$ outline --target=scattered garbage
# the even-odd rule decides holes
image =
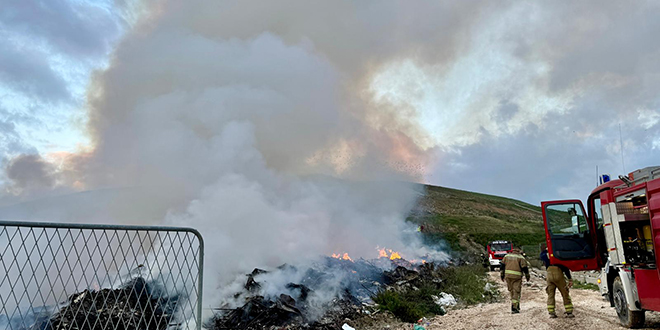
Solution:
[[[417,323],[418,324],[413,325],[413,330],[426,330],[426,329],[423,325],[429,326],[430,324],[425,316],[423,318],[418,320]]]
[[[69,304],[47,319],[41,321],[34,325],[32,329],[53,330],[58,329],[81,330],[101,330],[111,328],[117,330],[163,330],[178,325],[175,315],[178,297],[164,297],[153,283],[151,284],[139,277],[128,282],[121,288],[117,289],[87,290],[71,295],[68,299]]]
[[[439,296],[432,296],[433,299],[436,304],[440,306],[447,307],[456,306],[457,302],[453,295],[443,292],[441,292]]]
[[[342,325],[342,329],[345,330],[354,330],[356,329],[352,327],[345,323]]]

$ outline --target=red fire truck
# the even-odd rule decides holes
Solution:
[[[643,326],[645,319],[645,311],[660,311],[660,255],[657,251],[660,246],[660,166],[638,170],[614,180],[604,182],[591,192],[586,201],[586,210],[579,199],[542,202],[543,217],[550,260],[554,264],[561,264],[574,271],[589,270],[601,270],[599,282],[602,291],[616,310],[622,325],[633,328]]]
[[[492,241],[487,245],[488,259],[490,270],[492,271],[496,268],[500,267],[501,260],[503,259],[506,254],[512,252],[512,243],[508,241],[502,240],[497,241]]]

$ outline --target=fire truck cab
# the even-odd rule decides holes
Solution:
[[[642,326],[645,321],[645,311],[660,311],[660,254],[658,250],[660,246],[660,165],[635,171],[618,179],[604,182],[591,192],[586,201],[586,209],[581,200],[563,200],[542,202],[543,219],[546,233],[546,239],[551,263],[564,265],[573,271],[590,270],[601,270],[599,284],[601,291],[615,308],[623,326],[633,328]]]
[[[503,259],[506,254],[512,252],[512,243],[508,241],[502,240],[497,241],[492,241],[487,245],[488,259],[490,269],[492,272],[496,268],[500,267],[501,260]]]

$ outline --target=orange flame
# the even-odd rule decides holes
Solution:
[[[390,260],[401,259],[401,257],[399,253],[397,252],[392,252],[391,250],[390,259]]]
[[[390,249],[380,249],[377,247],[378,252],[379,254],[379,258],[387,258],[391,260],[402,259],[402,256],[397,252]]]
[[[386,251],[384,250],[386,249],[382,249],[378,250],[379,252],[379,258],[388,258],[388,255]]]
[[[332,256],[334,258],[338,259],[347,260],[353,262],[353,260],[347,253],[341,254],[337,254],[333,253]]]

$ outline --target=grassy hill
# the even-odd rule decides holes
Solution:
[[[444,241],[454,250],[461,251],[477,251],[485,246],[489,241],[498,240],[510,240],[516,245],[527,246],[531,248],[538,246],[545,238],[540,207],[513,199],[441,187],[425,185],[424,188],[426,192],[418,202],[416,207],[408,220],[417,224],[424,225],[425,240],[429,243]]]

